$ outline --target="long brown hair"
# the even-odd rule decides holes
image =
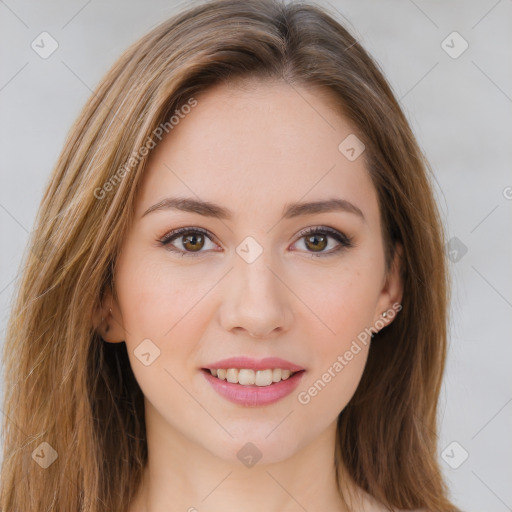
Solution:
[[[364,158],[379,198],[388,270],[397,242],[402,246],[403,309],[392,324],[375,335],[359,388],[339,417],[336,452],[343,454],[343,464],[356,484],[390,508],[453,511],[437,460],[437,404],[445,361],[449,295],[442,226],[432,191],[430,169],[397,102],[376,63],[326,9],[310,3],[269,0],[216,0],[192,6],[158,26],[124,52],[95,90],[72,129],[47,186],[37,216],[34,234],[26,253],[7,332],[3,358],[5,371],[4,438],[0,506],[2,511],[59,511],[108,512],[126,510],[138,487],[147,458],[143,396],[131,370],[125,344],[105,344],[90,322],[107,286],[111,287],[119,246],[130,224],[134,201],[149,153],[159,129],[172,130],[171,116],[178,116],[197,94],[216,84],[234,80],[268,79],[328,91],[334,106],[353,123],[366,147]],[[38,456],[47,461],[58,455],[56,461],[47,467],[36,463]]]

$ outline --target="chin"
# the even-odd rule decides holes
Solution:
[[[289,435],[281,436],[273,433],[268,436],[268,432],[259,434],[254,433],[249,427],[234,438],[225,439],[221,442],[214,442],[214,446],[207,447],[215,456],[229,463],[241,463],[249,468],[255,465],[279,463],[293,456],[298,449],[294,439],[291,439]]]

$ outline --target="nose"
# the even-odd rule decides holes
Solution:
[[[229,332],[247,334],[255,338],[267,338],[287,331],[292,321],[292,312],[290,308],[290,292],[283,282],[284,280],[275,269],[270,267],[264,251],[256,261],[249,263],[240,258],[235,262],[227,280],[224,284],[223,300],[220,309],[220,319],[223,329]]]

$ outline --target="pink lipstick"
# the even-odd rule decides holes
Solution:
[[[303,367],[280,358],[267,358],[259,360],[245,357],[236,357],[225,359],[209,364],[202,368],[202,372],[205,378],[219,395],[232,402],[247,407],[255,407],[267,405],[277,402],[292,393],[299,384],[305,372]],[[245,383],[240,385],[237,381],[240,369],[240,382],[242,382],[242,372],[244,372]],[[254,384],[254,376],[259,373],[256,379],[264,379],[259,381],[260,385]],[[226,381],[226,369],[230,379],[235,382]],[[272,373],[274,377],[270,379]]]

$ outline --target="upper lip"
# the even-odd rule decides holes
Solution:
[[[287,369],[293,372],[304,370],[304,368],[288,361],[277,357],[270,357],[262,359],[257,359],[241,356],[219,360],[206,366],[207,369],[230,369],[228,368],[245,369],[262,370],[278,368],[283,369]]]

